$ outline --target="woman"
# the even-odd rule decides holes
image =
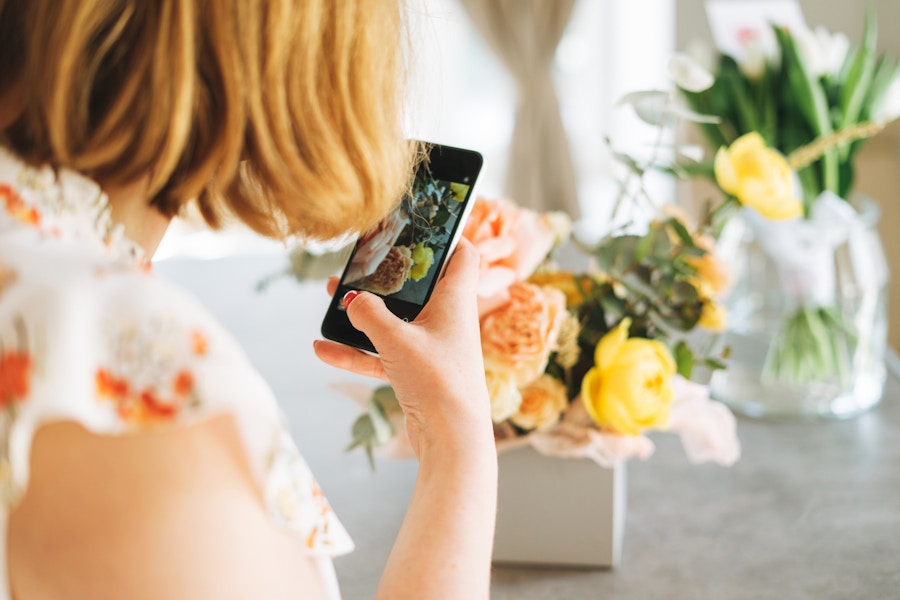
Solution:
[[[295,449],[269,390],[227,333],[189,295],[154,277],[147,265],[171,218],[193,200],[211,226],[233,216],[266,236],[323,238],[368,228],[386,213],[407,184],[414,153],[402,140],[400,124],[402,21],[397,0],[0,0],[0,442],[0,472],[8,572],[0,580],[0,598],[335,598],[338,594],[330,558],[353,547]],[[378,347],[380,359],[326,341],[316,342],[316,354],[330,365],[390,380],[406,412],[408,432],[421,465],[413,498],[379,586],[383,598],[487,598],[496,488],[496,462],[481,360],[474,289],[478,259],[470,245],[463,244],[429,304],[415,323],[401,323],[371,293],[345,299],[350,319]]]

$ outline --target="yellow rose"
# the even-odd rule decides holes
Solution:
[[[434,250],[420,241],[413,249],[411,255],[414,265],[409,274],[409,280],[418,281],[426,276],[433,263],[434,257]]]
[[[517,386],[514,372],[501,363],[485,359],[485,376],[490,399],[492,421],[499,423],[507,419],[517,412],[522,401],[522,396]]]
[[[460,202],[464,200],[469,190],[470,186],[466,184],[451,182],[450,187],[452,194],[452,198],[456,201]]]
[[[711,300],[704,300],[701,315],[697,323],[700,327],[717,332],[725,330],[727,313],[726,309],[720,304]]]
[[[565,385],[554,377],[544,374],[539,377],[521,390],[521,402],[517,412],[509,419],[516,425],[527,430],[545,428],[556,423],[568,404],[567,391]]]
[[[590,288],[590,281],[588,277],[584,276],[577,276],[570,272],[566,271],[554,271],[534,274],[527,281],[532,284],[544,287],[551,287],[561,291],[566,295],[566,305],[570,308],[583,303]]]
[[[646,429],[664,426],[668,422],[673,395],[670,382],[676,371],[676,365],[667,347],[659,341],[636,338],[627,339],[631,320],[626,318],[620,324],[601,339],[595,350],[595,366],[589,370],[582,381],[581,396],[586,409],[597,424],[623,434],[636,436]]]
[[[752,132],[739,138],[728,148],[723,147],[717,152],[714,165],[716,178],[720,186],[725,192],[734,196],[744,205],[754,208],[765,217],[774,220],[783,220],[800,217],[803,213],[802,201],[795,194],[794,175],[785,158],[775,151],[767,147],[763,139],[758,133]]]

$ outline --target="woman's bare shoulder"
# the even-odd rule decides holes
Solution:
[[[302,551],[299,539],[274,523],[266,511],[245,456],[233,416],[223,415],[192,425],[114,436],[95,435],[74,422],[51,422],[38,429],[32,446],[30,482],[20,503],[10,514],[8,541],[10,581],[17,598],[247,598],[325,598],[323,583],[312,559]]]

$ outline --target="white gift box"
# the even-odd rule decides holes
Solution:
[[[600,568],[611,568],[620,565],[626,510],[626,476],[624,463],[614,468],[602,468],[589,459],[547,457],[528,445],[499,453],[499,492],[497,522],[493,554],[493,563]]]

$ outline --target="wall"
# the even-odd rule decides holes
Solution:
[[[868,144],[858,160],[857,190],[876,199],[881,207],[882,215],[880,230],[893,277],[890,288],[890,344],[896,349],[900,349],[900,237],[895,232],[900,231],[900,126],[896,123]],[[900,3],[896,0],[870,0],[866,2],[845,0],[800,0],[808,24],[815,26],[820,24],[833,31],[844,31],[854,43],[861,40],[867,6],[871,5],[877,12],[879,20],[879,50],[900,58],[900,36],[894,35],[893,26],[900,21]],[[676,46],[682,50],[691,39],[699,38],[711,42],[702,0],[677,0],[676,23]]]

